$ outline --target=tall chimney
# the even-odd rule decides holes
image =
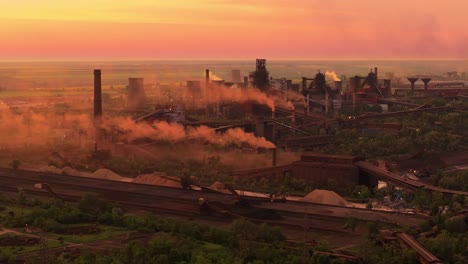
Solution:
[[[210,71],[211,70],[207,69],[205,71],[205,78],[206,86],[208,86],[210,78]]]
[[[243,79],[244,77],[244,87],[248,87],[248,85],[249,81],[248,76],[244,76]]]
[[[431,80],[431,78],[422,78],[421,80],[423,81],[424,85],[424,90],[427,90],[428,88],[428,84]]]
[[[376,80],[378,80],[378,69],[376,66],[374,69],[374,72],[376,76]]]
[[[94,115],[95,119],[97,119],[101,118],[102,114],[102,105],[101,86],[101,70],[99,69],[95,69],[94,72]]]
[[[415,82],[419,79],[417,78],[408,78],[408,80],[411,84],[411,92],[414,93],[415,86]]]

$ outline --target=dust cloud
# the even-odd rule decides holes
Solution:
[[[36,113],[33,111],[28,111],[21,113],[16,113],[8,108],[4,107],[0,109],[0,148],[14,148],[24,146],[37,146],[50,144],[51,145],[65,141],[73,142],[78,141],[80,137],[84,137],[90,134],[92,123],[89,117],[83,114],[72,114],[42,113]]]
[[[186,129],[181,125],[176,123],[168,123],[164,121],[160,122],[156,122],[151,125],[147,123],[136,123],[132,120],[128,118],[111,118],[104,121],[102,128],[110,134],[115,133],[116,131],[120,133],[123,139],[130,142],[139,138],[148,138],[154,140],[178,141],[189,140],[200,140],[208,143],[222,146],[235,145],[240,147],[246,145],[256,148],[266,148],[268,149],[275,148],[275,145],[262,137],[256,137],[251,133],[247,133],[239,128],[232,128],[223,133],[217,132],[213,129],[206,126],[193,127]]]

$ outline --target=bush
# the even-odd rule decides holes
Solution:
[[[448,232],[455,233],[462,233],[466,232],[467,228],[465,221],[465,217],[462,215],[458,216],[455,216],[446,220],[445,223],[445,228],[446,228]]]

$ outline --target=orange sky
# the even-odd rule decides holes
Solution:
[[[103,59],[107,60],[158,59],[250,59],[260,57],[271,59],[411,59],[417,58],[432,59],[468,59],[468,15],[468,1],[464,0],[249,0],[87,0],[74,1],[54,0],[0,0],[1,5],[0,20],[0,60],[34,60]]]

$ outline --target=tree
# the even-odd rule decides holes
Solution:
[[[462,233],[466,232],[467,228],[467,226],[465,223],[465,217],[462,215],[458,216],[455,216],[446,220],[445,223],[445,228],[446,228],[448,232],[455,233]]]
[[[238,219],[233,222],[231,226],[232,231],[236,234],[242,239],[248,240],[252,240],[257,237],[258,229],[258,227],[253,223],[249,221],[242,219]]]

